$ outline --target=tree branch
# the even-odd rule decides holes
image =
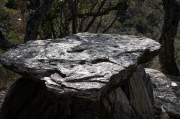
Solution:
[[[87,32],[94,22],[96,20],[97,16],[93,16],[92,20],[90,22],[84,31]],[[103,0],[99,8],[98,9],[97,13],[99,13],[104,5],[106,1],[107,0]]]
[[[107,32],[111,27],[117,19],[119,17],[117,16],[116,16],[109,26],[101,33],[103,33]]]
[[[101,25],[102,20],[102,16],[101,15],[99,22],[95,33],[97,33]]]
[[[38,33],[37,32],[41,24],[42,20],[42,19],[47,11],[48,11],[52,4],[53,4],[54,0],[44,0],[41,4],[39,8],[35,11],[35,13],[31,15],[28,22],[27,21],[26,30],[26,34],[24,38],[24,42],[26,42],[30,40],[36,40],[38,35]]]
[[[79,18],[83,18],[85,16],[89,16],[96,17],[109,14],[109,12],[111,12],[113,10],[117,10],[122,7],[127,6],[127,3],[123,2],[119,2],[117,5],[110,7],[105,10],[101,12],[99,11],[100,12],[96,12],[92,13],[92,12],[81,14],[77,14],[78,19]],[[72,18],[67,19],[69,20]]]

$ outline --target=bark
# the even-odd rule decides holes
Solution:
[[[101,10],[96,12],[92,12],[84,13],[85,14],[78,13],[77,16],[79,18],[84,18],[85,16],[92,17],[97,17],[109,14],[111,11],[116,10],[122,9],[124,11],[125,9],[125,12],[128,6],[127,2],[120,2],[114,6],[109,7],[103,11],[101,11]],[[68,20],[70,20],[68,21],[72,20],[71,16]],[[94,7],[93,5],[92,10]],[[101,9],[103,7],[102,5]]]
[[[72,0],[74,1],[70,1],[70,4],[72,4],[71,8],[72,16],[72,32],[73,34],[77,33],[76,29],[77,27],[77,23],[76,25],[77,21],[76,15],[77,13],[77,4],[78,4],[76,0]]]
[[[90,28],[94,22],[96,20],[97,16],[94,16],[84,31],[87,32]],[[106,0],[103,0],[101,4],[98,9],[97,13],[99,13],[103,7],[106,2]]]
[[[103,33],[107,32],[112,26],[116,20],[117,20],[118,16],[116,16],[109,26],[101,33]]]
[[[177,32],[178,24],[178,23],[180,19],[180,6],[176,0],[163,0],[164,9],[165,13],[164,19],[164,23],[160,39],[159,38],[159,43],[160,41],[162,47],[159,54],[159,59],[161,66],[162,71],[165,73],[173,75],[179,75],[179,73],[174,57],[174,38]]]
[[[51,33],[53,37],[53,39],[57,39],[56,31],[55,30],[53,26],[54,25],[52,21],[51,20],[49,21],[51,32]]]
[[[31,15],[28,22],[27,21],[26,30],[26,34],[24,38],[24,42],[26,42],[30,40],[36,40],[38,35],[38,30],[41,24],[42,20],[42,18],[43,18],[45,14],[51,6],[53,4],[54,0],[44,0],[39,7],[35,12],[35,13]]]
[[[26,26],[26,34],[24,38],[24,42],[26,42],[30,40],[36,40],[38,35],[38,30],[41,23],[43,17],[50,7],[54,1],[55,0],[44,0],[40,6],[35,12],[35,13],[31,15],[28,22]],[[17,45],[10,43],[3,35],[1,31],[0,32],[0,49],[5,50],[7,50],[13,47],[16,47]]]

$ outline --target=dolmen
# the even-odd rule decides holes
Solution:
[[[0,113],[0,119],[155,119],[155,113],[153,107],[153,100],[154,102],[151,80],[147,77],[144,68],[140,65],[147,62],[157,55],[160,48],[160,44],[153,40],[148,38],[128,35],[106,34],[79,33],[59,39],[54,39],[31,41],[9,50],[0,56],[0,61],[4,67],[21,75],[22,77],[12,84],[8,91]]]

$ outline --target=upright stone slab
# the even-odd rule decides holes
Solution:
[[[180,118],[180,83],[180,77],[176,76],[166,75],[159,71],[154,69],[150,69],[146,68],[147,75],[150,76],[151,80],[152,80],[154,96],[155,106],[157,109],[159,108],[162,110],[157,110],[157,113],[161,113],[159,114],[159,118],[163,118],[164,119],[166,117],[164,116],[169,117],[165,119],[176,119]]]
[[[106,34],[79,33],[60,39],[31,41],[12,49],[0,56],[0,60],[3,65],[9,69],[21,74],[23,77],[13,84],[9,91],[4,103],[0,114],[0,118],[5,119],[25,119],[37,119],[58,119],[56,118],[66,119],[129,119],[133,117],[135,118],[152,119],[153,115],[153,111],[149,97],[148,92],[142,82],[144,79],[137,67],[141,62],[146,62],[156,56],[160,47],[160,44],[148,38],[142,38],[134,36]],[[146,98],[137,99],[140,102],[144,102],[144,99],[148,102],[148,106],[139,106],[133,102],[130,93],[133,88],[123,88],[127,86],[136,87],[141,84],[140,94]],[[141,77],[137,79],[142,83],[135,86],[129,83],[136,82],[137,78],[136,74]]]

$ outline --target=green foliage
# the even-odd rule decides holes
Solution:
[[[86,29],[94,17],[95,19],[92,25],[87,31],[90,32],[103,32],[109,26],[116,15],[118,16],[118,20],[116,20],[112,26],[107,32],[108,33],[124,34],[133,35],[144,36],[152,38],[158,40],[160,35],[163,22],[163,9],[162,0],[141,0],[135,1],[129,0],[125,0],[129,6],[127,11],[122,9],[116,10],[111,11],[104,15],[100,15],[96,17],[88,14],[94,14],[98,12],[102,13],[111,7],[116,5],[120,0],[108,0],[101,9],[100,7],[104,0],[72,0],[70,3],[69,0],[56,0],[51,8],[43,19],[42,24],[39,30],[39,39],[59,38],[64,37],[68,35],[73,33],[73,31],[78,32],[82,32]],[[0,0],[0,28],[5,31],[6,38],[12,42],[18,44],[22,43],[25,32],[25,27],[27,20],[29,14],[27,10],[23,13],[20,9],[19,3],[17,3],[17,0]],[[180,66],[180,41],[177,39],[180,39],[180,28],[176,35],[175,45],[176,49],[175,54],[176,61]],[[3,79],[15,79],[12,77],[16,77],[16,74],[4,69],[1,65],[0,68],[0,78]],[[34,8],[29,10],[32,11],[39,5],[42,0],[23,0],[28,5]],[[0,82],[0,86],[7,81],[4,80],[4,82]],[[24,20],[21,21],[17,20],[20,18]],[[76,1],[76,3],[72,2]],[[72,28],[75,27],[75,29]]]
[[[0,3],[0,30],[3,32],[7,39],[8,39],[13,43],[19,44],[22,43],[20,39],[23,39],[23,35],[16,32],[18,30],[15,28],[21,28],[21,24],[19,20],[18,19],[20,15],[19,14],[19,10],[14,10],[18,7],[17,6],[16,0],[11,0],[5,1],[7,0],[1,0]],[[0,88],[4,88],[8,86],[11,83],[9,82],[13,82],[20,76],[15,73],[6,69],[0,64]],[[0,54],[5,52],[1,50],[0,49]]]
[[[0,25],[2,26],[3,23],[10,18],[8,13],[5,7],[4,8],[5,2],[5,0],[1,0],[0,3]]]
[[[10,17],[8,13],[5,9],[1,8],[0,9],[0,23],[2,28],[3,23],[7,22],[6,21],[10,19]]]
[[[8,0],[5,6],[10,9],[17,9],[17,0]]]
[[[126,0],[129,5],[133,5],[133,1],[131,0]]]
[[[114,11],[112,10],[111,12],[110,8],[117,5],[121,1],[117,0],[107,0],[104,4],[104,0],[85,0],[87,1],[81,0],[75,0],[71,2],[67,0],[56,0],[55,5],[54,3],[52,7],[46,15],[39,30],[39,33],[41,37],[41,39],[55,38],[60,37],[58,38],[64,37],[70,34],[80,32],[102,32],[107,28],[108,28],[111,23],[116,16],[117,12],[117,11],[120,7],[121,10],[121,6],[115,10]],[[109,16],[110,13],[112,15],[108,18],[105,16]],[[126,4],[126,2],[123,3]]]
[[[158,41],[160,36],[164,18],[164,12],[163,7],[162,0],[143,0],[139,1],[133,1],[133,3],[129,8],[125,15],[123,14],[122,13],[122,17],[125,17],[125,20],[120,20],[121,24],[121,26],[120,30],[121,30],[120,34],[126,34],[144,36],[149,37],[154,39]],[[175,40],[175,44],[174,42],[175,48],[175,59],[178,65],[180,65],[180,23],[179,26]]]
[[[160,0],[154,0],[156,1],[148,0],[142,0],[138,1],[133,1],[133,4],[129,7],[127,12],[124,14],[120,14],[120,18],[119,21],[121,22],[122,26],[121,31],[123,31],[123,34],[126,33],[128,34],[131,33],[138,35],[149,37],[154,39],[157,40],[159,39],[159,36],[161,32],[161,28],[163,23],[163,10],[162,1]],[[121,35],[121,32],[120,33]]]

